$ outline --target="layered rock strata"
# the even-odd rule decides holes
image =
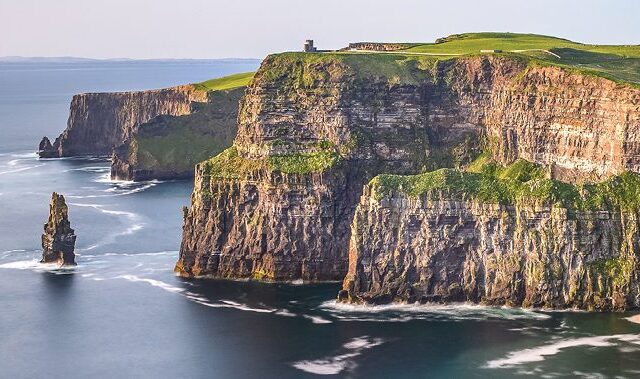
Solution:
[[[406,193],[401,187],[381,193],[381,184],[375,180],[366,187],[357,209],[352,225],[348,273],[339,296],[340,301],[363,303],[468,301],[497,305],[554,308],[572,308],[619,311],[640,306],[640,269],[638,265],[640,232],[637,202],[628,207],[611,204],[614,195],[591,207],[577,207],[551,200],[560,196],[552,189],[548,199],[534,195],[516,198],[513,202],[500,204],[497,200],[480,199],[471,195],[432,188],[419,195]],[[622,180],[631,180],[636,187],[640,181],[636,178],[616,178],[607,183],[604,193],[622,191]],[[531,189],[553,185],[551,181],[536,180],[529,182]],[[624,197],[633,195],[625,192]],[[575,198],[582,196],[576,192]]]
[[[63,266],[76,266],[74,252],[76,237],[68,219],[68,208],[66,204],[64,196],[54,192],[52,195],[48,220],[44,227],[44,232],[42,235],[42,243],[43,253],[41,263],[56,263]]]
[[[114,147],[123,143],[142,124],[159,115],[167,115],[178,116],[191,113],[193,102],[205,102],[207,98],[207,92],[199,89],[192,85],[185,85],[164,89],[133,92],[109,93],[88,93],[76,95],[72,98],[69,117],[66,130],[51,144],[46,138],[41,141],[39,148],[41,157],[60,157],[88,155],[93,156],[110,155]]]
[[[571,183],[599,180],[628,171],[639,171],[637,133],[640,92],[635,88],[558,67],[537,65],[513,56],[477,56],[442,60],[430,57],[381,54],[284,54],[267,57],[245,95],[239,115],[239,131],[232,149],[198,166],[191,208],[186,212],[180,256],[176,269],[181,275],[274,280],[333,280],[346,274],[350,239],[357,238],[351,225],[364,184],[380,173],[414,174],[441,167],[463,167],[483,149],[489,149],[495,162],[504,166],[523,158],[542,166],[547,177]],[[629,220],[614,208],[610,219]],[[516,220],[512,210],[498,215]],[[546,303],[533,295],[530,304]],[[394,224],[381,222],[378,228],[392,228]],[[353,300],[362,293],[359,288],[351,293]],[[553,306],[563,306],[556,300],[545,302]],[[543,246],[545,252],[555,247]],[[476,204],[480,208],[494,205]]]
[[[195,164],[230,147],[237,132],[237,119],[240,98],[244,92],[244,86],[231,90],[213,91],[208,93],[206,102],[193,102],[190,113],[176,116],[166,115],[157,116],[142,124],[121,144],[112,151],[111,179],[137,181],[155,179],[177,179],[193,177]]]

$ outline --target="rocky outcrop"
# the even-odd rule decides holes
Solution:
[[[574,308],[604,310],[623,310],[640,306],[640,270],[638,265],[640,237],[639,209],[624,209],[602,205],[586,211],[539,199],[520,198],[512,204],[502,204],[435,189],[416,196],[397,189],[381,195],[379,182],[373,181],[365,190],[353,219],[349,257],[349,268],[339,300],[359,303],[468,301],[497,305],[554,308]]]
[[[425,103],[440,108],[449,99],[429,98],[430,94],[409,85],[390,85],[383,79],[360,80],[344,62],[329,60],[318,65],[286,56],[268,57],[248,88],[241,107],[238,133],[232,150],[225,153],[238,155],[231,159],[215,159],[198,165],[191,208],[186,215],[180,257],[175,270],[182,275],[233,278],[257,278],[267,280],[341,280],[346,272],[350,222],[363,185],[379,172],[416,172],[424,165],[453,161],[452,155],[439,147],[468,145],[468,149],[461,150],[458,158],[462,160],[477,147],[469,136],[480,132],[474,125],[453,125],[452,120],[438,120],[429,131]],[[306,74],[307,85],[300,82]]]
[[[205,102],[193,102],[190,113],[176,116],[166,115],[157,116],[142,124],[128,136],[125,142],[115,148],[112,155],[111,179],[137,181],[155,179],[176,179],[193,177],[195,164],[230,147],[237,132],[237,119],[240,98],[244,92],[244,86],[235,89],[209,92]]]
[[[379,173],[414,174],[441,167],[462,167],[487,148],[499,164],[506,165],[524,159],[542,165],[548,177],[572,183],[601,179],[628,171],[639,171],[635,157],[640,156],[635,133],[640,115],[638,89],[558,67],[546,67],[509,56],[478,56],[442,60],[424,56],[398,56],[383,54],[283,54],[267,57],[248,89],[240,110],[238,135],[231,150],[198,166],[191,208],[186,212],[180,257],[175,269],[182,275],[233,278],[331,280],[346,274],[350,239],[355,238],[351,224],[364,185]],[[380,222],[379,228],[392,227],[393,223]],[[628,216],[610,215],[626,222]],[[354,299],[361,294],[360,288],[351,294]]]
[[[51,146],[47,145],[45,140],[41,141],[40,152],[40,157],[62,157],[87,155],[91,156],[110,155],[114,147],[123,143],[142,124],[159,115],[167,115],[178,116],[191,113],[193,103],[207,101],[207,92],[192,85],[186,85],[163,89],[133,92],[109,93],[88,93],[76,95],[72,98],[69,117],[66,129],[55,141]]]
[[[74,250],[76,237],[68,219],[68,209],[63,195],[60,195],[54,192],[51,199],[49,217],[47,222],[44,226],[44,232],[42,236],[42,242],[43,254],[41,263],[56,263],[65,266],[76,266]]]
[[[38,154],[40,158],[53,158],[58,157],[58,151],[54,148],[47,136],[43,137],[39,145],[38,150]]]

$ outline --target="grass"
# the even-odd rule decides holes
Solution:
[[[619,258],[601,259],[593,262],[588,266],[591,270],[604,276],[611,278],[614,286],[619,287],[626,285],[629,281],[634,268],[635,262],[633,259],[625,257],[617,257]]]
[[[547,50],[551,51],[566,48],[596,53],[611,54],[629,58],[633,57],[640,58],[640,45],[597,45],[583,44],[560,38],[548,36],[532,34],[500,33],[467,33],[445,37],[441,43],[420,44],[403,51],[410,52],[452,54],[475,54],[483,50],[501,50],[505,51],[520,50]]]
[[[338,164],[342,159],[340,155],[332,148],[322,149],[316,152],[302,153],[296,153],[284,155],[271,156],[265,159],[248,159],[240,156],[235,146],[232,146],[221,153],[208,160],[203,162],[206,171],[210,176],[219,178],[236,179],[246,177],[248,173],[264,169],[291,174],[305,174],[317,172],[322,172]]]
[[[246,72],[208,80],[203,82],[193,84],[196,89],[207,91],[218,91],[234,89],[240,87],[247,86],[255,74],[255,72]]]
[[[274,156],[268,157],[268,164],[270,169],[286,173],[301,174],[324,171],[336,165],[341,159],[340,155],[336,152],[327,150],[328,151],[322,151],[310,153],[301,153],[286,155]]]
[[[640,210],[640,174],[626,172],[599,183],[574,185],[546,178],[544,171],[539,165],[523,160],[519,160],[505,167],[500,166],[490,160],[484,153],[465,170],[449,169],[445,168],[416,175],[394,175],[386,174],[375,177],[370,183],[378,200],[394,191],[398,191],[413,197],[417,197],[426,194],[439,194],[461,200],[477,200],[482,202],[509,205],[520,203],[557,204],[570,209],[587,210],[617,209]]]
[[[468,33],[445,38],[441,43],[423,44],[409,48],[404,52],[419,53],[446,54],[460,54],[464,55],[477,54],[482,50],[501,50],[506,53],[521,50],[518,54],[531,58],[538,62],[576,69],[617,81],[638,84],[640,83],[640,45],[595,45],[578,43],[564,39],[547,36],[531,34],[496,33]],[[546,50],[553,54],[546,53],[541,50]]]
[[[242,89],[209,93],[209,102],[195,104],[192,114],[177,116],[160,116],[151,121],[140,126],[132,141],[132,147],[130,148],[131,160],[136,162],[137,169],[156,170],[180,173],[193,173],[194,165],[220,152],[231,145],[237,131],[236,121],[237,117],[238,103],[243,93]]]
[[[440,39],[438,43],[429,43],[407,44],[411,47],[389,53],[355,52],[331,52],[318,54],[294,53],[286,53],[295,65],[295,60],[309,62],[305,69],[308,71],[321,62],[335,61],[346,67],[351,67],[354,75],[362,78],[385,77],[391,82],[404,83],[414,83],[423,79],[425,75],[434,70],[438,61],[453,59],[462,56],[482,55],[481,50],[502,50],[500,55],[525,59],[533,65],[554,65],[613,80],[617,82],[640,85],[640,45],[603,45],[583,44],[560,38],[533,34],[497,33],[468,33],[455,35]],[[297,66],[290,66],[293,70]],[[304,73],[308,76],[313,74]]]
[[[238,153],[236,148],[232,146],[219,154],[201,163],[203,165],[204,169],[210,176],[218,178],[235,179],[244,177],[247,173],[259,170],[264,168],[264,162],[257,160],[252,160],[241,157]]]

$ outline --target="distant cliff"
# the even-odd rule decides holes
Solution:
[[[89,155],[93,156],[110,155],[114,147],[121,144],[142,124],[159,115],[167,115],[178,116],[190,113],[194,102],[204,102],[207,98],[207,91],[198,89],[193,84],[164,89],[132,92],[110,93],[90,93],[75,95],[72,99],[67,127],[54,143],[49,145],[43,140],[40,146],[40,157],[61,157]]]
[[[113,150],[111,172],[111,179],[127,180],[172,179],[193,177],[195,164],[230,147],[237,132],[237,121],[239,102],[244,91],[244,86],[234,89],[208,92],[207,102],[192,103],[191,113],[177,116],[163,115],[157,116],[142,124],[121,144]]]
[[[382,54],[288,54],[273,55],[266,59],[243,98],[239,119],[239,131],[232,148],[198,165],[191,209],[186,213],[180,257],[175,269],[180,275],[271,280],[335,280],[350,272],[341,298],[351,301],[469,300],[513,304],[612,309],[635,306],[637,268],[635,244],[635,207],[621,209],[616,203],[583,210],[559,205],[553,195],[544,202],[511,202],[493,198],[470,199],[464,192],[449,199],[446,195],[416,203],[398,195],[373,207],[368,182],[379,174],[419,174],[443,167],[465,168],[484,151],[496,167],[507,167],[518,162],[531,162],[547,185],[570,186],[579,192],[583,182],[605,181],[614,176],[633,189],[639,184],[625,173],[639,171],[639,89],[578,71],[507,55],[469,56],[448,59]],[[529,247],[527,236],[554,222],[567,240],[593,238],[586,231],[596,227],[603,243],[569,242],[564,248],[545,238],[532,250],[544,262],[554,259],[573,266],[579,258],[582,269],[560,267],[553,275],[583,275],[576,279],[559,278],[553,290],[534,290],[521,284],[528,261],[515,246],[500,245],[498,241],[518,240]],[[467,254],[488,240],[497,243],[473,262],[518,258],[523,260],[506,270],[467,269],[477,277],[474,290],[440,291],[444,286],[464,286],[458,274]],[[402,256],[391,238],[399,233],[445,231],[447,223],[468,225],[459,232],[422,240],[426,244]],[[433,259],[436,274],[398,275],[414,265],[424,272],[432,251],[443,251]],[[535,266],[536,275],[548,275],[535,285],[548,286],[550,275],[546,266]],[[380,260],[389,276],[371,269],[372,259]],[[561,299],[566,286],[579,286],[572,298]],[[505,279],[480,278],[481,273],[500,276],[521,273]],[[403,290],[414,287],[419,289],[405,296]],[[422,290],[417,287],[426,283],[435,287]],[[536,197],[534,188],[523,196]],[[518,230],[499,229],[515,224]],[[403,234],[409,242],[418,236]],[[481,237],[466,241],[474,233]]]
[[[81,94],[73,97],[67,129],[53,143],[45,136],[39,144],[39,155],[42,159],[70,156],[87,156],[112,155],[111,179],[127,180],[174,179],[193,177],[195,164],[229,147],[236,133],[239,103],[245,87],[253,76],[252,71],[214,79],[204,82],[157,90],[116,93],[101,93]]]

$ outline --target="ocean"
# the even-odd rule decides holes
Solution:
[[[0,377],[5,378],[171,378],[315,378],[319,377],[396,378],[640,377],[640,326],[625,319],[632,314],[542,311],[471,305],[397,305],[366,307],[339,305],[334,302],[340,283],[307,285],[222,281],[185,280],[172,273],[180,245],[182,206],[189,205],[191,181],[110,182],[107,158],[38,159],[34,152],[43,135],[55,138],[65,127],[71,95],[81,92],[120,91],[167,87],[257,69],[259,61],[145,61],[60,63],[0,63],[0,308]],[[76,233],[77,268],[63,270],[37,263],[41,255],[40,240],[52,191],[64,194],[67,200],[71,224]]]

